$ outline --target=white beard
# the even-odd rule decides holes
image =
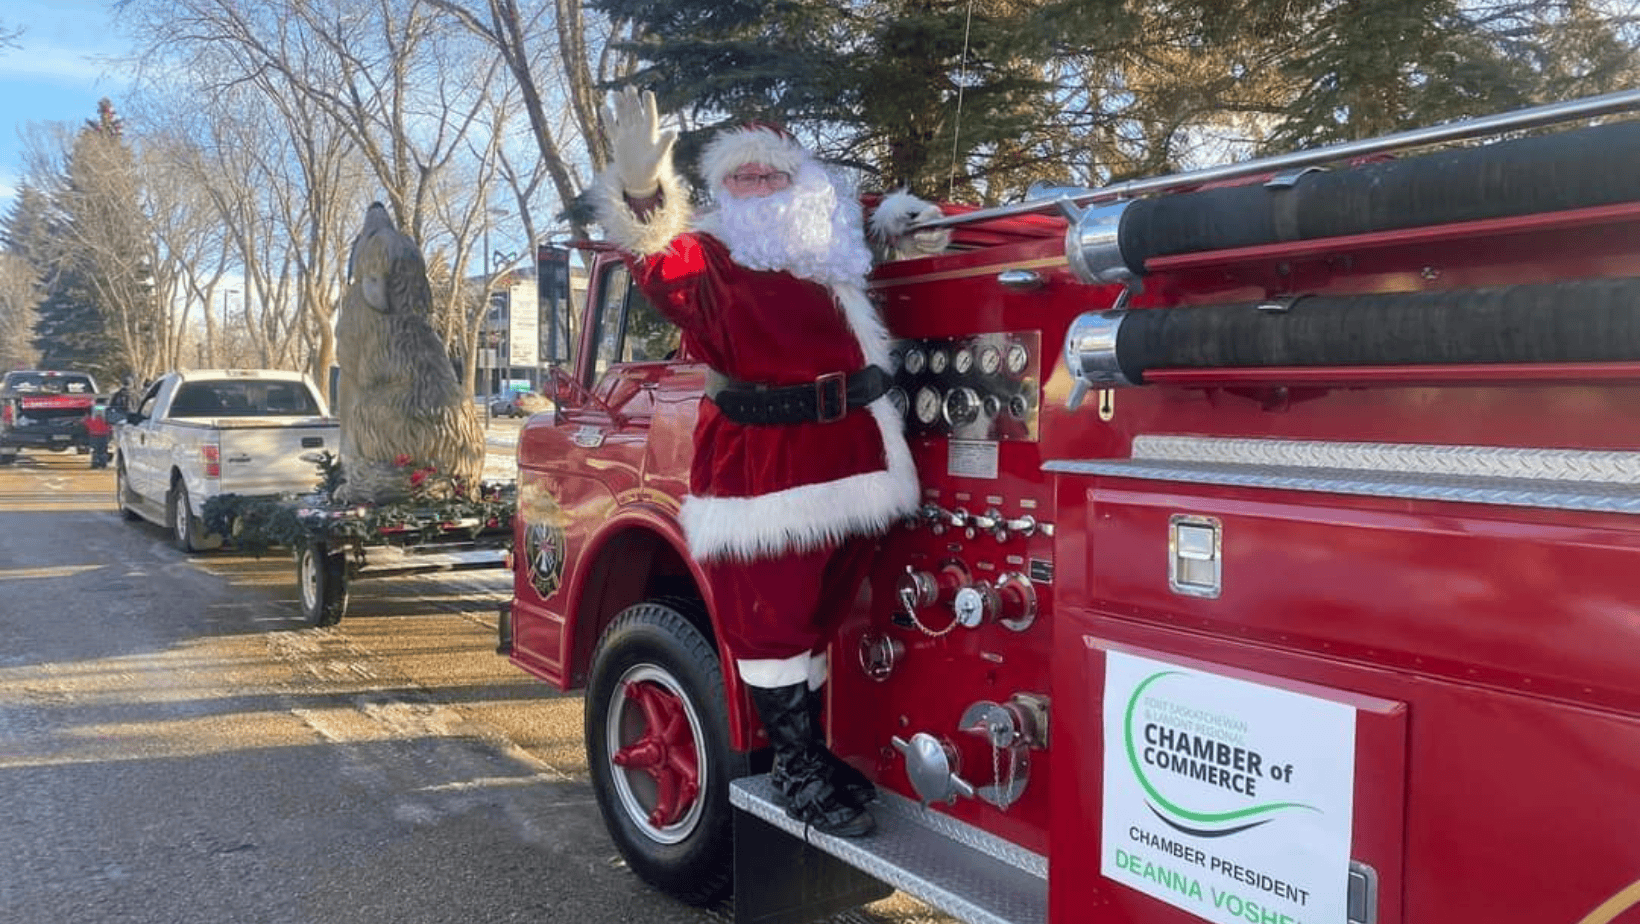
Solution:
[[[859,203],[852,195],[841,195],[835,182],[818,164],[808,160],[797,167],[791,187],[763,197],[736,198],[720,191],[717,210],[702,219],[701,227],[726,243],[734,260],[749,269],[789,272],[798,277],[827,285],[862,286],[873,259],[865,241]]]

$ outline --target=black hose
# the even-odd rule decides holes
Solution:
[[[1126,267],[1140,275],[1153,257],[1574,209],[1640,200],[1640,122],[1630,121],[1382,162],[1348,170],[1309,172],[1287,189],[1259,185],[1219,188],[1140,199],[1128,205],[1121,218],[1119,244]]]
[[[1263,311],[1254,303],[1129,311],[1117,332],[1116,359],[1126,379],[1139,384],[1150,369],[1185,368],[1640,361],[1640,278],[1614,278],[1478,289],[1350,296],[1310,296],[1298,299],[1287,311]]]

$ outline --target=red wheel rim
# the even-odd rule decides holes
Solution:
[[[607,743],[616,792],[629,816],[652,838],[667,844],[680,841],[692,831],[700,816],[706,761],[701,744],[700,719],[674,677],[654,665],[641,665],[627,672],[618,685],[609,708]]]

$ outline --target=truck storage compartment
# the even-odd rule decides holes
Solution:
[[[1631,607],[1640,594],[1640,525],[1627,515],[1435,500],[1367,488],[1354,495],[1297,489],[1306,468],[1203,463],[1166,472],[1132,459],[1058,464],[1061,520],[1086,532],[1080,567],[1062,569],[1054,665],[1058,728],[1088,729],[1082,742],[1057,741],[1056,805],[1079,810],[1055,813],[1051,877],[1080,884],[1055,899],[1119,905],[1126,921],[1172,921],[1165,899],[1203,875],[1188,857],[1212,859],[1233,836],[1194,835],[1169,826],[1174,853],[1143,842],[1157,868],[1111,867],[1115,850],[1137,855],[1131,830],[1111,831],[1110,778],[1151,765],[1113,762],[1111,748],[1128,746],[1112,719],[1113,693],[1135,699],[1135,679],[1171,672],[1201,688],[1168,709],[1212,730],[1254,714],[1248,739],[1289,695],[1299,707],[1346,703],[1353,714],[1355,753],[1348,869],[1334,857],[1335,875],[1371,890],[1377,921],[1578,921],[1633,882],[1640,869],[1640,847],[1609,812],[1635,804],[1631,768],[1640,757],[1640,700],[1633,660],[1640,632]],[[1188,738],[1202,748],[1166,757],[1213,780],[1237,781],[1237,753]],[[1155,828],[1168,820],[1160,786],[1121,808]],[[1298,709],[1294,723],[1318,741],[1338,729]],[[1183,730],[1167,735],[1141,726],[1139,746],[1182,746]],[[1193,909],[1200,918],[1229,921],[1202,880],[1207,905]],[[1272,759],[1258,751],[1259,783],[1259,800],[1280,794],[1265,785]],[[1271,698],[1259,711],[1235,708],[1249,688]],[[1558,496],[1547,485],[1565,474],[1538,477],[1542,503]],[[1351,921],[1367,906],[1347,891]],[[1140,694],[1135,710],[1164,708]],[[1105,798],[1074,797],[1092,787]],[[1288,909],[1295,922],[1316,919]]]

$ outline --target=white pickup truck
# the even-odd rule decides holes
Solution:
[[[199,515],[208,499],[222,494],[265,495],[311,492],[319,478],[312,454],[339,449],[339,422],[330,417],[323,397],[310,378],[300,373],[276,370],[197,370],[171,372],[154,381],[115,427],[117,503],[126,519],[142,518],[173,530],[178,548],[190,552],[221,546],[221,536],[208,535]]]

